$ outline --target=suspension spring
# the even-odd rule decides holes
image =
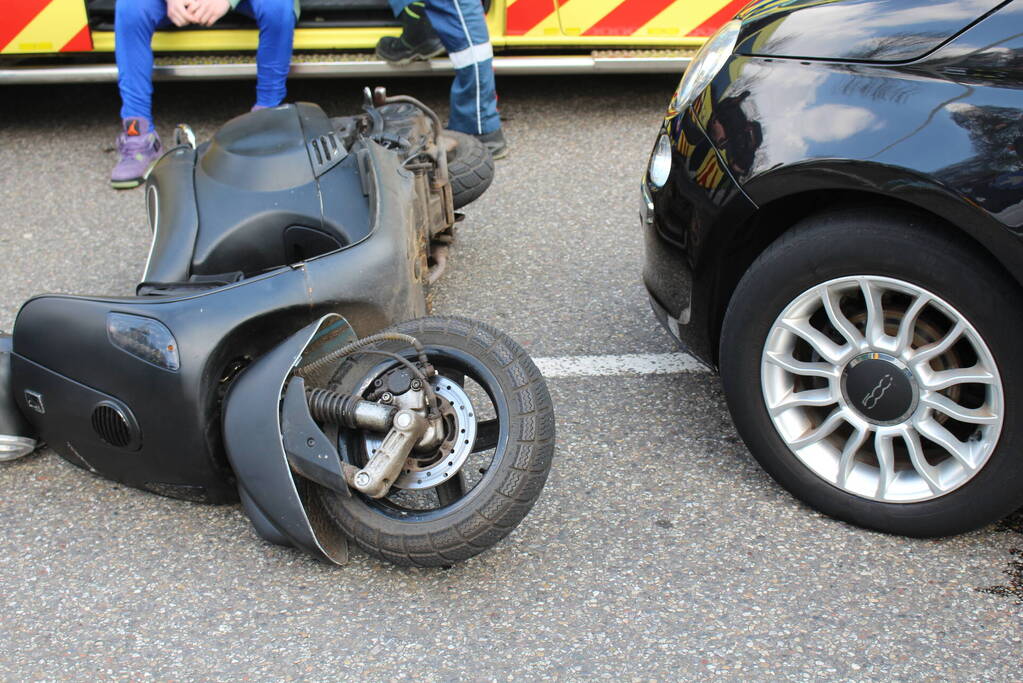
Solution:
[[[392,419],[398,408],[364,400],[356,396],[318,388],[306,390],[306,397],[311,416],[318,422],[334,424],[346,427],[384,431],[390,429]]]

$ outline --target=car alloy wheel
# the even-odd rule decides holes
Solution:
[[[921,212],[889,206],[863,205],[831,208],[805,217],[774,240],[753,261],[730,296],[722,323],[719,349],[722,384],[736,428],[759,465],[792,494],[824,514],[871,529],[919,537],[945,536],[975,529],[1007,515],[1023,504],[1023,357],[1017,352],[1023,328],[1019,285],[994,257]]]
[[[909,283],[881,276],[856,276],[834,279],[809,289],[792,301],[777,318],[765,342],[761,365],[763,398],[776,431],[797,458],[816,475],[843,490],[868,499],[894,503],[922,501],[942,496],[967,483],[983,466],[997,445],[1003,422],[1003,389],[998,370],[988,347],[970,322],[939,296]]]

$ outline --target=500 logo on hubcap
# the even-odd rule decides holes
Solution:
[[[861,400],[861,404],[865,409],[869,410],[875,407],[887,391],[892,385],[894,381],[891,374],[885,374],[878,382],[876,386]]]
[[[879,352],[869,352],[856,357],[846,366],[842,376],[842,391],[848,406],[869,422],[879,425],[892,425],[906,420],[916,408],[919,394],[916,381],[909,369],[895,357]]]

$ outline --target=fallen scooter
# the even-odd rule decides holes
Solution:
[[[162,495],[211,503],[239,500],[259,535],[273,543],[294,546],[328,562],[345,563],[350,539],[373,555],[402,565],[443,566],[475,555],[499,541],[526,516],[546,481],[554,446],[553,409],[545,381],[525,351],[507,335],[484,323],[454,317],[426,317],[425,286],[442,272],[459,207],[481,195],[492,178],[492,160],[476,139],[443,133],[435,114],[413,98],[388,96],[378,88],[357,116],[329,118],[317,105],[302,103],[249,113],[230,121],[202,146],[185,126],[149,175],[144,193],[154,241],[135,297],[37,296],[21,306],[12,335],[0,338],[0,459],[19,458],[45,442],[68,461],[99,475]]]

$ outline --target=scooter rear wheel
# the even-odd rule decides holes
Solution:
[[[471,135],[455,131],[445,130],[442,135],[452,138],[456,143],[448,154],[448,173],[452,189],[453,207],[459,209],[478,199],[489,187],[493,181],[495,169],[493,158],[483,142]]]
[[[421,341],[440,378],[433,381],[438,393],[454,407],[456,418],[451,427],[459,438],[453,451],[445,453],[438,469],[428,453],[408,460],[401,476],[386,496],[375,500],[354,491],[350,496],[322,488],[318,492],[330,519],[369,554],[405,566],[447,566],[475,555],[497,543],[524,518],[538,498],[550,470],[554,447],[554,413],[546,382],[526,352],[508,336],[486,324],[456,317],[430,317],[403,323],[388,330],[412,335]],[[341,364],[330,383],[335,390],[367,396],[376,380],[397,366],[375,354],[359,354]],[[338,436],[351,464],[362,466],[377,434],[347,429]],[[383,342],[373,347],[415,359],[414,352],[400,342]],[[444,483],[430,486],[441,475]]]

